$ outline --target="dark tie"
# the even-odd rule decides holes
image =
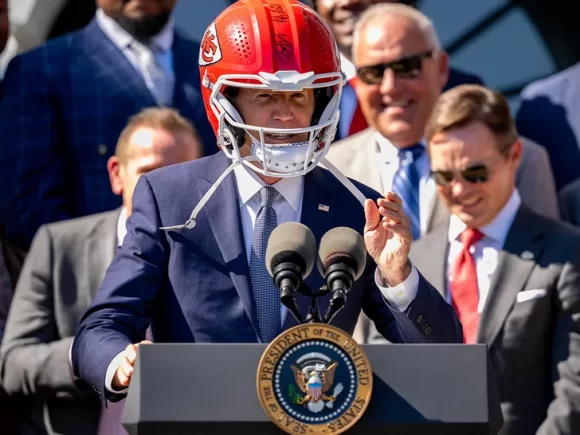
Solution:
[[[464,342],[471,344],[476,342],[479,320],[478,304],[479,302],[479,294],[476,265],[470,250],[472,246],[483,238],[483,234],[479,230],[468,228],[461,235],[461,240],[463,247],[454,264],[451,279],[450,287],[453,306],[463,327],[464,335]]]
[[[277,190],[271,186],[265,186],[260,191],[260,206],[257,214],[253,232],[250,265],[250,275],[257,311],[258,320],[262,342],[267,343],[273,340],[279,333],[281,328],[280,297],[279,292],[274,285],[272,277],[268,273],[265,262],[265,256],[268,240],[271,233],[277,225],[277,217],[272,205],[278,194]]]
[[[420,237],[420,217],[419,184],[420,176],[416,165],[417,159],[425,152],[425,148],[421,143],[413,146],[399,150],[399,168],[395,174],[393,181],[393,191],[399,195],[403,202],[403,210],[410,220],[412,233],[414,240]]]

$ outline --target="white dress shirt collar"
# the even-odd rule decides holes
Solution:
[[[96,19],[98,24],[103,31],[121,50],[127,47],[135,40],[134,37],[127,32],[116,22],[110,17],[105,14],[103,10],[99,8],[96,13]],[[152,44],[159,50],[165,52],[170,51],[173,45],[174,33],[174,19],[170,18],[169,22],[166,25],[158,34],[151,39]]]
[[[244,205],[258,193],[266,184],[259,176],[250,169],[246,169],[242,164],[234,169],[240,202],[240,207]],[[302,175],[297,177],[283,178],[272,185],[282,196],[295,212],[298,211],[302,198],[304,178]]]
[[[521,204],[521,198],[517,189],[514,189],[508,201],[494,219],[487,225],[479,229],[485,236],[497,242],[499,246],[503,246],[509,230],[518,211]],[[457,216],[451,214],[448,235],[449,242],[453,241],[458,239],[463,231],[467,228],[466,224],[460,220]]]
[[[378,155],[381,160],[385,162],[399,161],[399,149],[394,145],[386,138],[379,133],[380,132],[375,131],[374,134],[375,140],[377,144],[378,150]],[[424,143],[423,138],[419,143]]]
[[[345,73],[347,81],[353,79],[356,75],[356,68],[354,64],[345,56],[341,53],[340,52],[340,56],[341,68],[344,73]]]
[[[117,242],[118,246],[121,246],[125,237],[127,233],[126,226],[127,215],[127,211],[125,207],[123,207],[119,215],[117,223]]]

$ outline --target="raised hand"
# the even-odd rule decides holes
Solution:
[[[411,267],[408,256],[413,239],[409,219],[404,213],[401,200],[394,192],[388,192],[384,198],[379,198],[377,202],[367,199],[364,205],[366,222],[364,232],[364,239],[367,250],[378,266],[385,280],[392,286],[398,285],[408,277],[411,271]]]

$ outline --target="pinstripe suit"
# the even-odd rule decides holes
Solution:
[[[12,240],[24,247],[28,246],[37,228],[42,224],[114,209],[121,205],[121,200],[111,192],[106,165],[107,159],[112,155],[119,134],[130,116],[147,107],[157,104],[142,78],[116,45],[104,34],[95,19],[88,26],[81,30],[51,41],[40,47],[13,59],[7,70],[4,82],[4,95],[0,108],[0,138],[0,206],[7,232]],[[183,115],[194,122],[204,143],[206,154],[214,152],[215,139],[202,104],[197,58],[200,46],[176,32],[173,45],[175,84],[173,104]]]

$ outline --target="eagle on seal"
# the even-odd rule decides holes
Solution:
[[[297,401],[298,404],[307,406],[310,411],[316,413],[321,411],[324,407],[326,402],[331,401],[335,401],[337,397],[326,394],[333,384],[335,372],[338,362],[333,362],[327,367],[323,364],[312,365],[305,367],[301,370],[296,365],[290,365],[294,375],[295,381],[300,390],[306,395]]]

